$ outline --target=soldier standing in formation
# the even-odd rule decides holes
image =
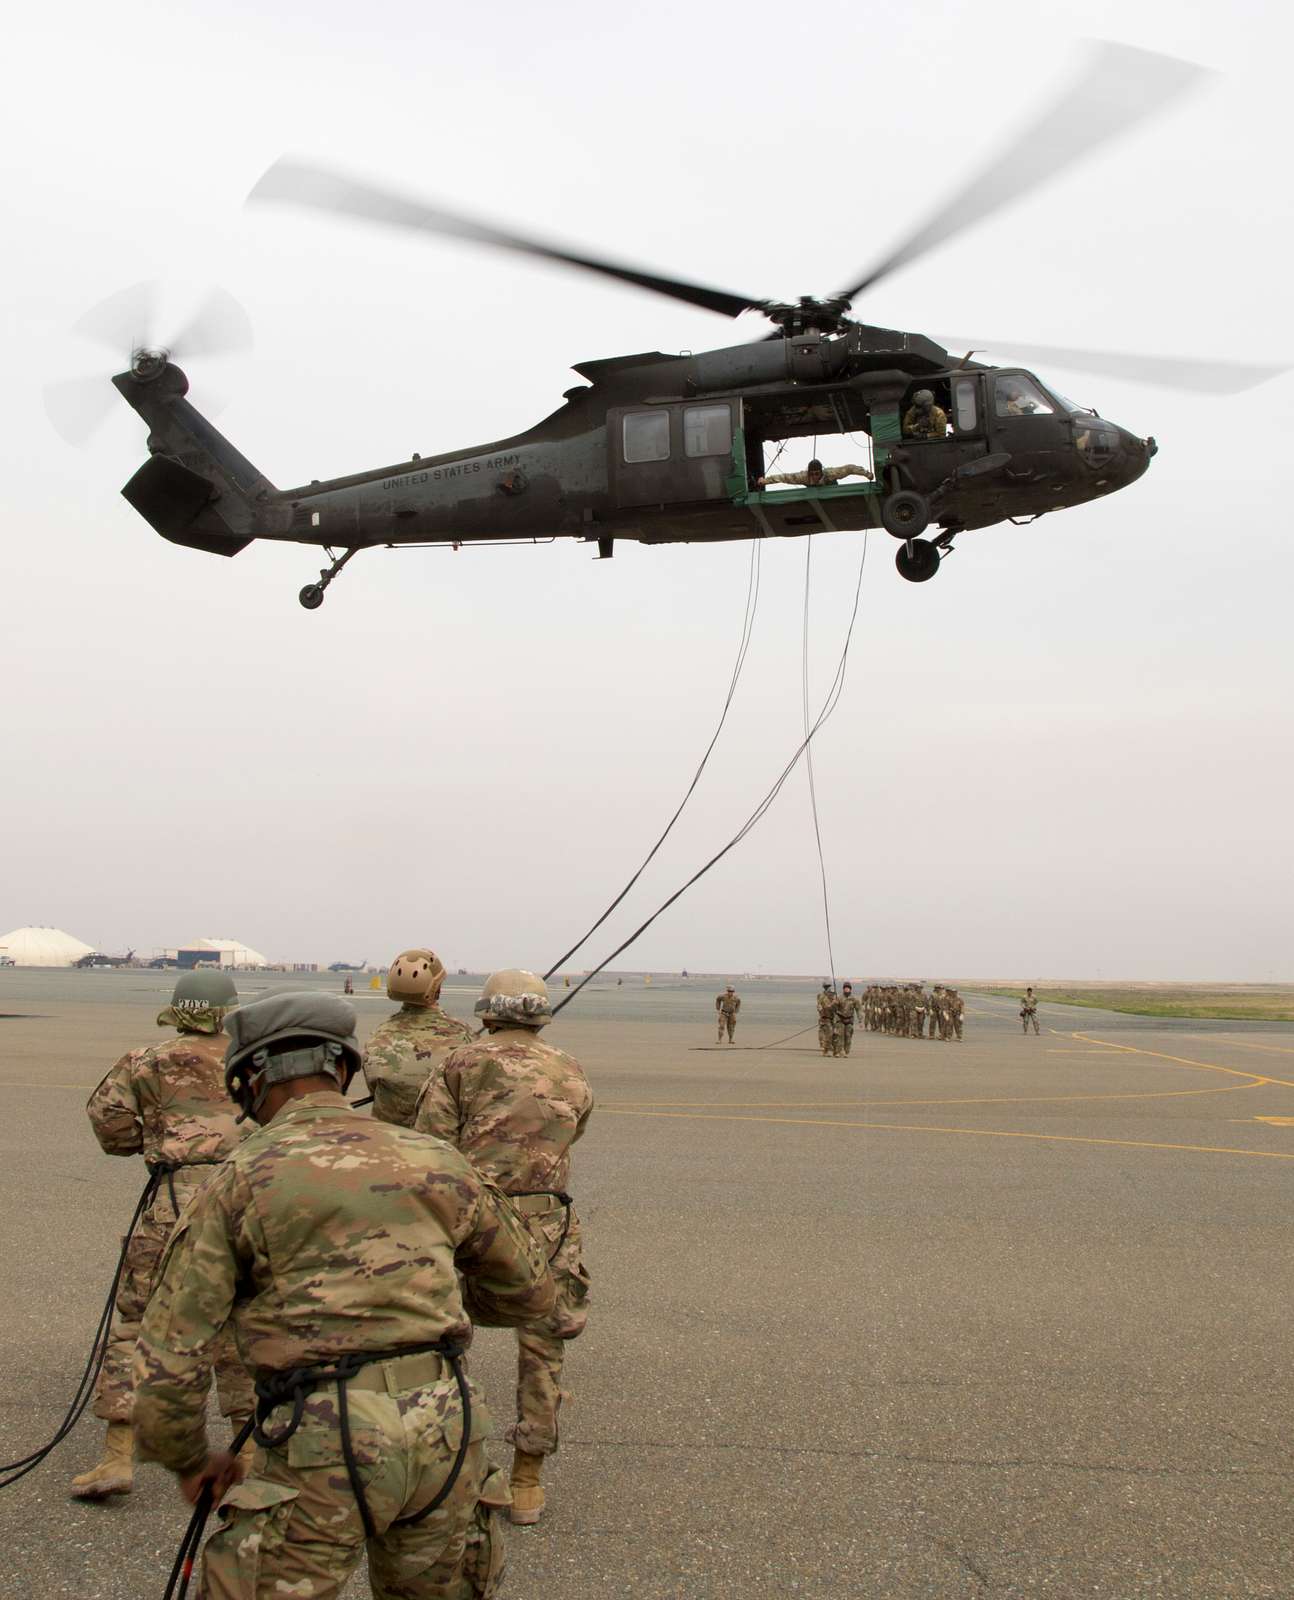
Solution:
[[[838,1047],[835,1042],[837,1022],[836,1009],[836,996],[830,980],[823,980],[822,986],[817,996],[818,1036],[820,1051],[824,1056],[838,1053]]]
[[[177,1037],[128,1053],[115,1064],[90,1096],[86,1109],[99,1145],[111,1156],[143,1155],[154,1190],[131,1235],[113,1311],[106,1355],[96,1385],[92,1412],[107,1423],[104,1458],[92,1469],[73,1478],[72,1495],[95,1500],[132,1491],[134,1453],[132,1360],[139,1329],[165,1247],[182,1207],[239,1144],[238,1110],[224,1089],[223,1056],[228,1041],[222,1029],[226,1011],[237,1003],[236,988],[227,973],[191,972],[177,979],[170,1004],[157,1016],[158,1025],[176,1028]],[[238,1428],[254,1405],[250,1380],[229,1340],[214,1342],[210,1355],[193,1376],[204,1403],[214,1361],[220,1410]]]
[[[354,1008],[341,997],[316,992],[270,995],[230,1014],[226,1079],[232,1096],[259,1126],[192,1201],[172,1240],[144,1321],[136,1359],[135,1424],[143,1455],[174,1471],[190,1504],[207,1488],[220,1502],[220,1524],[203,1551],[202,1600],[258,1600],[272,1594],[336,1598],[367,1548],[371,1589],[377,1600],[481,1600],[498,1592],[504,1554],[493,1511],[508,1502],[501,1473],[491,1472],[483,1444],[491,1422],[458,1359],[476,1324],[508,1326],[548,1314],[555,1294],[541,1251],[513,1207],[458,1152],[437,1141],[354,1111],[344,1094],[359,1063]],[[206,1367],[215,1342],[231,1319],[257,1380],[262,1445],[246,1482],[234,1457],[210,1452],[204,1426]]]
[[[941,1040],[962,1039],[963,1001],[955,989],[936,984],[928,996],[919,983],[869,985],[863,996],[863,1014],[868,1030],[921,1039],[928,1025],[928,1037],[934,1039],[937,1030]]]
[[[584,1132],[594,1103],[579,1063],[566,1053],[539,1040],[538,1033],[552,1018],[546,984],[533,973],[512,968],[489,977],[475,1008],[489,1037],[455,1049],[427,1084],[418,1105],[414,1127],[456,1145],[477,1172],[511,1196],[544,1249],[556,1286],[556,1301],[542,1318],[517,1325],[518,1357],[517,1419],[505,1436],[513,1445],[512,1522],[536,1524],[543,1510],[542,1462],[558,1449],[558,1415],[565,1344],[585,1330],[590,1277],[582,1262],[580,1223],[570,1195],[570,1147]]]
[[[851,981],[845,981],[842,986],[842,991],[836,1007],[838,1048],[834,1053],[848,1057],[851,1052],[854,1027],[862,1009],[861,1002],[853,993],[853,987]]]
[[[1027,1035],[1031,1022],[1036,1035],[1040,1033],[1037,1017],[1037,1001],[1032,987],[1028,986],[1021,1002],[1020,1016],[1022,1021],[1022,1031]]]
[[[448,1015],[438,1003],[447,968],[430,949],[420,948],[401,952],[388,970],[387,997],[401,1003],[401,1009],[382,1022],[363,1051],[363,1072],[374,1100],[373,1114],[381,1120],[412,1128],[418,1097],[434,1069],[453,1049],[473,1038],[471,1028]]]
[[[716,1043],[722,1043],[726,1027],[729,1045],[733,1042],[737,1016],[742,1002],[736,994],[732,984],[728,984],[724,992],[715,998],[718,1032]]]

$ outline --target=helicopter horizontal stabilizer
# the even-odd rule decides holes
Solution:
[[[122,490],[123,496],[158,533],[171,542],[225,556],[235,556],[251,542],[250,538],[240,538],[227,527],[213,504],[218,495],[217,487],[208,479],[166,456],[156,454],[135,473]]]

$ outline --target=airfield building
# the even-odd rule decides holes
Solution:
[[[83,957],[92,953],[91,946],[57,928],[40,926],[28,926],[13,930],[0,938],[0,958],[7,958],[17,967],[71,967]]]
[[[203,938],[180,947],[168,949],[164,952],[165,960],[184,969],[191,969],[197,966],[214,964],[230,970],[247,970],[264,968],[270,965],[266,957],[238,941],[219,939]]]

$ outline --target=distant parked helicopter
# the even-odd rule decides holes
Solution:
[[[569,536],[592,543],[608,558],[620,538],[650,543],[715,541],[882,527],[901,541],[895,565],[913,583],[930,579],[960,534],[1005,520],[1023,521],[1098,498],[1131,484],[1145,472],[1157,445],[1081,407],[1025,368],[988,366],[916,334],[851,321],[851,302],[891,273],[1020,196],[1177,98],[1202,76],[1202,69],[1158,54],[1109,44],[1100,45],[1077,81],[968,184],[848,288],[828,298],[783,303],[711,288],[521,236],[304,164],[281,160],[262,177],[250,196],[503,248],[611,277],[728,316],[762,311],[775,330],[758,341],[695,355],[644,353],[583,362],[574,368],[585,379],[545,421],[510,438],[284,490],[276,488],[185,400],[188,380],[164,347],[140,344],[114,386],[149,426],[149,458],[122,493],[158,533],[175,543],[232,556],[257,538],[320,545],[332,562],[298,597],[311,610],[356,552],[377,546],[531,542]],[[1189,388],[1231,392],[1265,380],[1283,367],[1014,347],[1024,358]],[[869,435],[874,482],[807,484],[781,491],[762,486],[768,449],[790,438]],[[944,419],[935,435],[920,436],[904,418],[920,390],[930,390]]]

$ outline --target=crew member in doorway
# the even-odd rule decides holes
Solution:
[[[933,391],[921,388],[914,395],[912,404],[905,413],[902,420],[902,433],[905,438],[926,439],[942,439],[946,437],[948,426],[947,413],[935,403]]]
[[[738,1011],[741,1005],[740,997],[736,995],[733,985],[729,983],[723,993],[716,997],[716,1007],[718,1031],[716,1043],[722,1043],[726,1027],[728,1042],[732,1045]]]
[[[824,468],[822,462],[815,458],[809,462],[806,471],[762,476],[757,481],[760,487],[776,484],[786,484],[813,487],[831,486],[846,477],[859,476],[870,481],[874,478],[871,469],[855,464],[846,464],[836,467]]]

